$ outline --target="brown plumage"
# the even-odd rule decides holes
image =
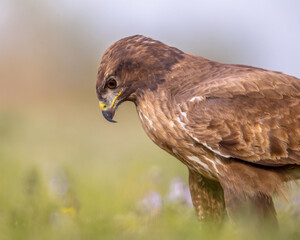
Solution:
[[[134,101],[143,127],[149,137],[160,147],[184,163],[189,169],[189,181],[192,199],[199,218],[209,218],[218,219],[222,217],[225,209],[230,217],[236,217],[244,205],[249,203],[260,218],[270,217],[276,219],[272,197],[273,193],[280,193],[284,182],[300,177],[300,80],[282,73],[241,65],[223,64],[200,57],[191,55],[152,39],[137,35],[119,40],[105,51],[98,71],[97,92],[104,118],[112,121],[116,108],[124,101]]]

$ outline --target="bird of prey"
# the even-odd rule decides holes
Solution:
[[[272,198],[272,194],[281,194],[284,182],[300,178],[300,82],[298,78],[281,73],[243,65],[224,64],[189,54],[156,40],[139,35],[135,35],[117,41],[105,51],[98,70],[96,89],[100,107],[105,118],[112,123],[116,108],[124,101],[132,101],[135,105],[142,125],[147,134],[156,144],[186,165],[189,172],[189,185],[193,204],[199,219],[221,219],[225,214],[234,219],[238,217],[243,205],[248,204],[259,219],[271,218],[276,220],[276,213]]]

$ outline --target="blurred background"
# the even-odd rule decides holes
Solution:
[[[95,88],[97,68],[105,49],[119,39],[130,35],[141,34],[156,39],[187,52],[225,63],[245,64],[269,69],[300,77],[300,2],[296,0],[253,0],[249,1],[219,0],[204,1],[154,0],[85,0],[55,0],[49,1],[27,0],[0,0],[0,239],[151,239],[155,238],[178,239],[201,237],[208,239],[239,239],[239,235],[226,224],[217,230],[212,226],[200,227],[192,208],[187,185],[187,170],[181,163],[161,150],[151,142],[143,131],[133,105],[125,103],[119,108],[115,118],[119,123],[112,124],[105,121],[99,111]],[[288,194],[288,202],[279,198],[276,202],[279,220],[283,227],[282,235],[276,237],[295,239],[300,236],[299,193]]]

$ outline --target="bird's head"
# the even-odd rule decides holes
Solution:
[[[98,71],[96,89],[99,101],[99,105],[104,117],[111,122],[115,122],[113,119],[117,107],[124,101],[131,101],[136,103],[137,98],[143,94],[143,90],[148,89],[156,92],[158,85],[166,81],[165,76],[167,72],[170,72],[172,66],[183,58],[183,52],[175,48],[166,45],[158,41],[138,35],[125,38],[118,41],[106,50],[102,58]]]

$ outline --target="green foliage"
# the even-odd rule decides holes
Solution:
[[[122,106],[117,117],[119,124],[109,124],[102,119],[95,103],[91,100],[87,103],[60,105],[59,101],[38,107],[1,112],[0,119],[0,239],[124,239],[292,239],[300,239],[299,218],[292,207],[286,208],[287,203],[281,203],[279,213],[281,229],[279,234],[273,229],[259,229],[246,220],[244,227],[232,225],[228,220],[221,224],[198,222],[191,206],[177,202],[169,203],[166,198],[171,180],[177,177],[187,180],[187,172],[184,166],[150,142],[141,128],[133,106]],[[146,212],[139,209],[138,204],[144,196],[153,191],[162,197],[162,206],[155,210]]]

